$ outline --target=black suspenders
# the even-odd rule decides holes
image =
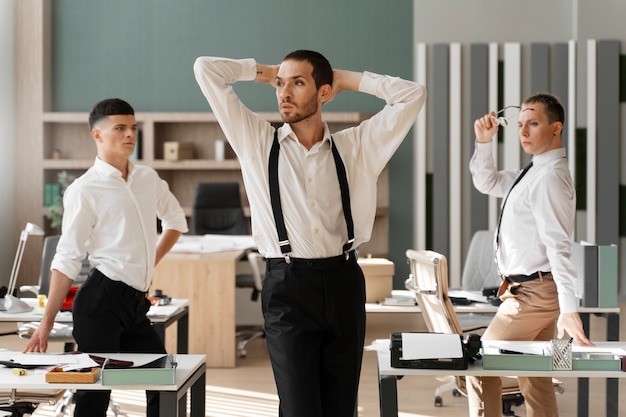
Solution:
[[[280,146],[277,134],[277,130],[275,130],[273,143],[270,154],[268,167],[269,171],[269,186],[272,209],[278,235],[279,245],[287,263],[291,262],[290,254],[291,248],[287,233],[281,206],[279,187],[278,168],[278,161]],[[331,136],[331,148],[336,168],[341,192],[342,206],[347,227],[348,240],[343,246],[343,251],[347,258],[348,253],[351,249],[354,241],[354,228],[350,202],[349,190],[345,168],[342,160]]]

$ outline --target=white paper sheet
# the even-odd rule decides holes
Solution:
[[[178,305],[169,305],[152,305],[147,313],[147,317],[165,317],[170,316],[176,313],[182,307]]]
[[[256,247],[251,235],[204,235],[200,236],[188,235],[182,235],[169,252],[178,253],[208,253],[235,250],[242,250],[254,248]]]
[[[423,359],[452,358],[462,358],[463,354],[461,340],[458,334],[411,333],[402,333],[402,360]]]
[[[27,353],[13,352],[7,359],[21,365],[30,366],[39,365],[43,367],[61,367],[66,371],[97,366],[97,363],[90,358],[88,354],[84,353],[78,354],[64,354],[32,353]]]

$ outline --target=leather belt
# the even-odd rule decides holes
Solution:
[[[304,258],[291,258],[289,263],[283,258],[266,258],[266,268],[269,270],[282,268],[286,268],[291,264],[296,268],[301,268],[317,270],[332,269],[338,268],[344,266],[349,261],[356,262],[357,256],[355,250],[352,250],[345,254],[327,258],[316,258],[312,259]]]
[[[530,275],[516,275],[506,276],[504,277],[508,282],[513,283],[521,283],[531,281],[536,279],[540,277],[541,276],[547,275],[551,273],[550,271],[545,272],[543,271],[538,271]]]

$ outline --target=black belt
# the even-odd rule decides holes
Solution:
[[[546,271],[548,272],[538,271],[530,275],[517,275],[505,276],[504,279],[511,283],[521,283],[531,281],[536,279],[542,276],[550,274],[552,272]]]
[[[140,291],[120,281],[113,280],[109,278],[96,268],[94,268],[89,272],[88,280],[98,283],[114,293],[126,298],[131,298],[137,300],[145,299],[147,295],[147,292]]]
[[[332,257],[324,258],[290,258],[291,262],[289,263],[283,258],[266,258],[266,266],[268,270],[284,268],[290,266],[297,268],[320,270],[333,269],[338,268],[344,265],[349,261],[356,262],[356,254],[355,250],[348,251],[348,253]]]

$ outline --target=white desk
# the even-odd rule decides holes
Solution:
[[[606,318],[606,339],[611,342],[619,341],[620,319],[620,307],[614,307],[608,308],[604,307],[579,307],[578,311],[582,320],[586,335],[589,337],[590,333],[590,317],[593,315]],[[589,374],[578,375],[578,417],[588,416],[589,402],[588,394],[589,390]],[[420,307],[416,305],[412,306],[392,306],[374,303],[366,303],[366,313],[421,313]],[[607,401],[607,416],[613,417],[617,417],[618,378],[607,377],[606,383]],[[455,311],[459,314],[484,313],[495,313],[499,307],[484,303],[476,303],[466,306],[455,306]],[[411,291],[397,290],[393,290],[392,295],[405,296],[410,295]],[[449,295],[463,295],[461,292],[449,291]],[[617,402],[609,404],[610,398],[614,398]],[[471,298],[481,298],[476,291],[476,297],[468,297]]]
[[[101,380],[93,384],[61,383],[50,384],[45,381],[45,372],[36,372],[32,370],[25,376],[14,376],[10,369],[0,365],[0,390],[17,389],[24,390],[61,389],[100,390],[104,389],[125,390],[133,390],[142,389],[154,391],[158,391],[160,396],[160,416],[177,417],[186,415],[186,395],[189,390],[191,394],[191,417],[205,416],[206,355],[186,355],[176,355],[177,364],[175,385],[122,385],[108,386],[102,385]]]
[[[174,323],[178,323],[177,332],[177,348],[176,353],[188,353],[189,315],[189,301],[186,299],[172,299],[170,307],[176,307],[176,311],[169,311],[163,314],[158,314],[160,309],[156,309],[156,313],[148,316],[156,331],[165,343],[165,329]],[[4,311],[0,311],[0,322],[39,322],[42,317],[44,309],[37,307],[37,299],[31,298],[24,298],[23,300],[34,307],[31,311],[20,313],[8,313]],[[55,322],[62,323],[72,323],[73,319],[71,312],[59,312],[55,318]]]
[[[386,349],[377,349],[377,358],[379,383],[380,417],[398,417],[397,380],[402,377],[407,376],[498,376],[502,377],[514,375],[519,376],[536,376],[562,378],[576,378],[588,381],[588,378],[603,378],[607,379],[606,392],[606,417],[618,417],[619,404],[618,385],[618,380],[626,377],[626,372],[614,371],[531,371],[509,370],[483,370],[481,362],[471,364],[467,370],[437,369],[419,369],[397,368],[391,367],[390,350]],[[582,391],[579,383],[578,398],[578,417],[588,416],[589,411],[588,384]],[[607,347],[617,347],[626,348],[626,342],[594,342],[598,348]],[[609,381],[614,382],[609,385]]]

